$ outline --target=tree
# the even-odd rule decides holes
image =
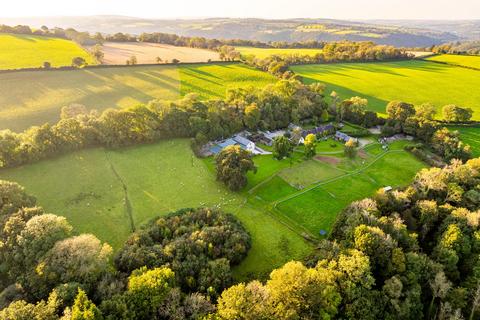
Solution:
[[[79,236],[69,238],[56,242],[53,248],[48,251],[41,260],[36,268],[37,278],[32,279],[36,285],[35,289],[39,291],[37,295],[41,296],[47,294],[59,283],[77,282],[83,285],[87,289],[91,288],[109,268],[109,262],[112,252],[112,248],[107,244],[103,244],[93,235],[84,234]]]
[[[126,61],[128,61],[127,64],[132,65],[136,65],[137,63],[137,57],[134,55],[133,55],[129,58],[130,59]]]
[[[289,139],[287,137],[283,136],[279,136],[274,139],[273,146],[273,155],[276,159],[281,160],[285,158],[286,157],[290,157],[291,153],[293,150],[293,146]]]
[[[328,121],[329,119],[329,115],[327,110],[325,109],[324,109],[321,114],[320,118],[320,122],[324,123]]]
[[[305,155],[306,158],[312,158],[316,153],[316,136],[313,134],[309,134],[305,137],[304,141]]]
[[[24,207],[33,207],[36,201],[35,198],[31,196],[26,193],[24,188],[15,182],[11,182],[3,180],[0,180],[0,222],[6,216],[14,213],[20,209]]]
[[[50,69],[51,67],[51,63],[47,61],[43,62],[43,68],[46,69]]]
[[[126,298],[132,318],[142,320],[156,319],[155,315],[156,315],[158,308],[162,303],[174,285],[175,275],[169,268],[157,268],[150,270],[144,267],[133,272],[128,280],[127,294]]]
[[[357,152],[356,150],[356,146],[357,144],[355,140],[351,139],[350,139],[345,143],[344,148],[344,155],[350,158],[354,158],[355,157]]]
[[[247,183],[247,179],[246,175],[248,171],[256,172],[256,168],[252,159],[252,155],[249,151],[243,150],[240,146],[232,145],[225,148],[215,157],[216,164],[217,180],[224,182],[230,190],[237,191],[244,187]]]
[[[175,58],[174,57],[171,61],[172,64],[176,64],[180,63],[180,60],[179,60]]]
[[[436,107],[432,104],[430,103],[425,103],[416,107],[416,117],[418,117],[427,120],[434,120],[435,117],[437,113]]]
[[[86,62],[84,58],[82,57],[74,57],[72,60],[72,66],[75,67],[80,68],[86,65]]]
[[[156,63],[159,64],[163,62],[162,58],[158,56],[156,58]]]
[[[101,62],[104,57],[104,52],[103,54],[102,48],[100,44],[96,44],[92,49],[92,51],[91,51],[93,55],[97,61]]]
[[[252,130],[256,130],[257,129],[261,119],[261,113],[256,103],[252,103],[246,107],[244,113],[245,113],[244,120],[245,124],[248,128]]]
[[[73,304],[71,314],[71,320],[101,320],[103,319],[102,315],[100,311],[91,300],[89,300],[86,294],[82,289],[78,289],[78,293]]]
[[[473,114],[473,110],[469,108],[463,108],[453,104],[449,104],[451,105],[447,105],[442,108],[443,115],[445,120],[449,122],[466,122],[470,120]]]
[[[401,123],[404,123],[406,119],[414,115],[415,115],[415,109],[413,105],[405,102],[399,101],[392,101],[387,105],[386,109],[389,119],[395,120]]]

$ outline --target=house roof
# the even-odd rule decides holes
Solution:
[[[247,147],[250,143],[254,143],[248,139],[245,138],[239,135],[236,135],[231,139],[242,145],[245,147]]]

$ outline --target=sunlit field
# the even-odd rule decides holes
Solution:
[[[480,69],[480,56],[457,55],[445,54],[441,55],[437,55],[430,57],[426,58],[426,60],[432,61],[436,61],[449,64],[467,67],[470,67]]]
[[[236,47],[236,50],[240,52],[244,56],[253,55],[259,58],[265,58],[272,55],[290,55],[294,54],[303,55],[308,55],[313,56],[319,53],[321,53],[322,49],[295,48],[289,49],[291,48],[266,48],[244,47]]]
[[[52,67],[71,66],[73,57],[83,57],[89,65],[96,64],[95,59],[84,49],[72,41],[58,38],[54,38],[42,36],[9,34],[0,34],[0,70],[5,69],[37,68],[42,67],[44,62],[49,62]]]

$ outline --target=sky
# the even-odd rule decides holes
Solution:
[[[480,19],[480,0],[242,0],[238,1],[218,0],[95,0],[73,1],[69,0],[15,0],[2,3],[0,7],[0,17],[68,16],[107,15],[121,15],[148,18],[182,18],[205,17],[252,17],[276,19],[287,18],[321,18],[344,19]]]

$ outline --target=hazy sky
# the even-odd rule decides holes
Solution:
[[[238,1],[220,0],[85,0],[78,1],[65,0],[12,0],[0,5],[0,17],[73,15],[96,15],[100,14],[133,16],[151,18],[204,17],[250,17],[273,18],[325,18],[348,19],[480,19],[480,0],[242,0]]]

